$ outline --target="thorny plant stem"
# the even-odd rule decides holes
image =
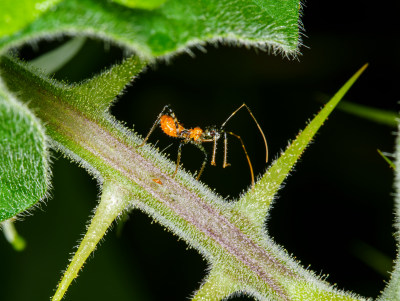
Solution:
[[[213,266],[223,266],[224,279],[232,284],[239,284],[238,289],[261,297],[266,300],[356,300],[354,297],[334,289],[300,266],[268,238],[261,228],[254,224],[241,212],[236,210],[192,177],[181,170],[173,177],[175,164],[167,160],[149,146],[137,147],[142,141],[117,123],[105,112],[102,117],[92,113],[85,108],[79,106],[79,101],[71,102],[70,99],[82,97],[69,86],[64,86],[42,78],[11,58],[3,57],[0,61],[0,71],[10,90],[18,92],[19,99],[29,102],[29,106],[44,123],[48,134],[56,146],[82,164],[104,184],[104,194],[93,221],[59,288],[53,300],[59,300],[64,294],[69,284],[76,276],[83,263],[113,220],[127,205],[127,199],[132,199],[130,204],[146,212],[162,224],[184,239],[191,246],[199,250]],[[115,187],[113,182],[124,188],[124,193],[109,187]]]

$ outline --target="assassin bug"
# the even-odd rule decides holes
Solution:
[[[248,106],[244,102],[225,120],[219,128],[215,127],[206,127],[204,130],[198,127],[187,129],[178,121],[172,109],[167,104],[161,111],[149,132],[139,147],[142,147],[147,141],[149,137],[159,124],[164,133],[169,136],[181,139],[178,149],[178,152],[176,166],[173,176],[175,176],[178,170],[180,162],[182,150],[182,146],[189,143],[193,144],[203,152],[204,156],[203,162],[197,177],[199,179],[205,167],[208,157],[208,155],[202,144],[205,142],[213,142],[211,165],[216,165],[215,158],[216,158],[217,142],[223,135],[224,139],[224,155],[223,168],[224,168],[230,165],[227,161],[227,143],[228,145],[227,134],[228,134],[239,139],[245,154],[250,170],[252,185],[254,188],[254,175],[252,165],[242,139],[239,135],[225,130],[225,126],[230,119],[242,108],[246,108],[256,124],[264,140],[266,151],[266,162],[268,162],[268,148],[265,136],[260,126]]]

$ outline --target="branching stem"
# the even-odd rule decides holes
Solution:
[[[216,290],[221,296],[235,290],[256,296],[261,300],[319,300],[364,300],[359,297],[337,290],[302,267],[268,237],[260,220],[265,218],[271,200],[276,192],[263,189],[265,179],[260,180],[253,191],[244,196],[236,207],[229,204],[181,169],[174,176],[175,164],[148,145],[138,147],[142,141],[107,114],[104,106],[111,100],[110,89],[104,92],[98,89],[116,82],[116,86],[121,87],[124,80],[129,81],[132,76],[130,69],[134,60],[129,60],[98,77],[78,87],[66,86],[39,75],[14,59],[6,57],[0,60],[0,70],[10,90],[18,92],[19,98],[27,102],[46,126],[47,133],[60,149],[83,165],[104,184],[102,199],[88,231],[70,265],[53,299],[60,300],[71,282],[77,275],[84,262],[112,222],[129,203],[129,196],[134,196],[134,205],[154,218],[203,254],[212,266],[220,266],[222,271],[211,271],[210,278],[199,291],[196,298],[209,295],[216,278],[223,271],[224,285]],[[312,138],[314,130],[306,138],[293,142],[301,145],[285,160],[295,161]],[[362,71],[359,71],[345,86],[336,97],[342,97]],[[285,173],[281,173],[278,178],[270,179],[269,183],[276,183],[276,189],[280,184],[277,180],[285,178],[293,163]],[[326,119],[330,111],[323,110],[316,118]],[[100,104],[101,109],[96,108],[96,104]],[[332,106],[337,99],[333,99]]]

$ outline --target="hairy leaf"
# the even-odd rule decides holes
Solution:
[[[43,130],[34,116],[30,113],[26,107],[20,104],[12,97],[5,93],[0,84],[0,221],[6,220],[18,214],[32,206],[46,195],[48,180],[48,174],[47,161],[48,157]]]
[[[150,10],[131,9],[109,1],[101,0],[70,0],[61,2],[53,9],[47,12],[17,33],[5,37],[0,40],[0,50],[5,48],[9,45],[16,45],[20,44],[28,39],[42,37],[48,38],[57,35],[63,34],[96,36],[109,39],[147,58],[170,55],[180,51],[189,51],[189,46],[202,44],[206,41],[223,41],[235,44],[243,44],[261,48],[269,48],[289,54],[296,54],[299,42],[299,13],[300,5],[299,0],[234,0],[212,0],[190,1],[169,0],[156,9]]]
[[[19,0],[18,2],[11,0],[2,0],[0,3],[0,10],[1,14],[0,23],[0,37],[11,34],[21,29],[33,21],[37,18],[42,14],[55,5],[55,4],[61,0]]]
[[[119,3],[128,7],[133,8],[149,9],[153,9],[158,7],[167,1],[168,0],[113,0],[114,2]]]

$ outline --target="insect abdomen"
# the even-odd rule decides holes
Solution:
[[[173,137],[178,137],[178,133],[175,121],[173,117],[166,115],[162,115],[160,119],[160,126],[163,132],[167,135]],[[179,129],[181,128],[181,127],[178,123]]]

